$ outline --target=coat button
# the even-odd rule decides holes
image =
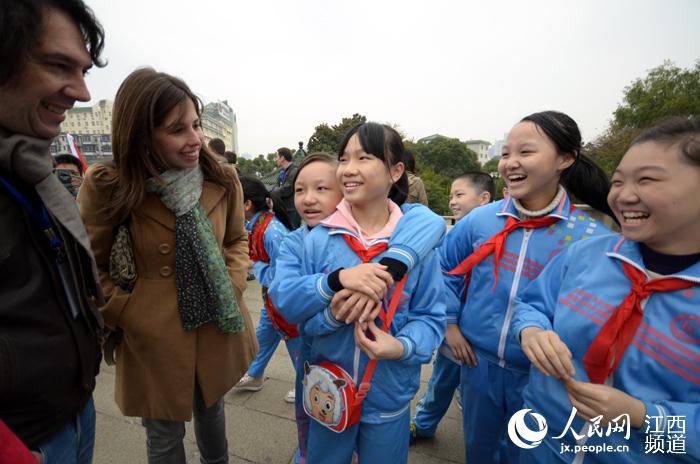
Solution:
[[[172,276],[172,268],[168,266],[164,266],[160,268],[160,275],[163,277],[169,277],[171,274]]]
[[[163,243],[158,246],[158,248],[159,252],[163,255],[165,255],[169,254],[171,250],[171,246],[170,245],[166,243]]]

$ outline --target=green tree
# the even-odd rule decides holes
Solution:
[[[420,176],[426,189],[426,192],[430,209],[437,214],[442,215],[447,215],[451,214],[448,204],[449,202],[449,193],[452,179],[436,174],[432,169],[428,168],[421,171]]]
[[[241,174],[261,178],[268,175],[276,170],[277,168],[275,161],[276,153],[271,153],[266,156],[259,154],[256,158],[248,159],[240,157],[238,161],[238,167],[241,173]]]
[[[583,153],[589,156],[607,172],[612,173],[634,138],[645,128],[650,126],[658,120],[667,117],[675,116],[700,118],[700,61],[697,61],[693,69],[683,69],[675,66],[669,60],[650,70],[645,78],[636,80],[624,89],[623,101],[613,113],[613,117],[607,130],[595,140],[584,147]]]
[[[493,158],[488,161],[483,165],[481,169],[482,171],[490,174],[492,173],[496,173],[498,172],[498,168],[499,158]]]
[[[414,152],[419,169],[429,168],[435,173],[450,179],[454,179],[466,171],[481,170],[480,166],[477,160],[477,155],[463,143],[457,139],[446,139],[437,139],[427,143],[410,143],[409,146]]]
[[[647,76],[643,79],[638,79],[624,89],[624,96],[623,103],[614,111],[611,129],[616,132],[626,128],[643,128],[651,125],[659,119],[670,116],[695,117],[700,116],[700,59],[692,69],[683,69],[676,66],[671,61],[666,61],[661,65],[650,70]]]
[[[357,124],[366,122],[368,118],[355,112],[350,118],[343,118],[339,124],[330,126],[326,123],[322,123],[316,127],[313,135],[311,136],[307,145],[309,153],[314,152],[322,151],[330,153],[337,153],[341,140],[348,130]]]

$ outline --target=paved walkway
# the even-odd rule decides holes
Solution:
[[[267,368],[266,374],[269,378],[261,391],[254,393],[227,393],[226,401],[227,431],[231,463],[270,463],[289,464],[296,448],[296,431],[293,416],[293,406],[283,401],[284,396],[293,386],[294,373],[286,350],[281,343]],[[95,393],[95,401],[97,412],[97,431],[94,463],[99,464],[146,463],[145,434],[138,418],[122,417],[114,401],[114,369],[103,364]],[[460,413],[454,401],[447,415],[440,425],[435,439],[418,443],[410,448],[409,464],[463,463],[463,450]],[[249,287],[244,296],[247,305],[256,324],[259,319],[262,304],[259,285],[255,282],[249,282]],[[189,464],[200,463],[192,425],[188,422],[185,443]],[[431,365],[425,365],[422,370],[421,395],[430,375]]]

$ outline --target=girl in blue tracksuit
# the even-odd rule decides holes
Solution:
[[[336,212],[311,231],[304,240],[301,262],[301,273],[314,276],[313,295],[305,285],[296,289],[298,301],[317,300],[331,306],[318,312],[304,322],[304,332],[311,337],[309,364],[332,363],[349,374],[348,379],[336,379],[337,389],[351,381],[359,386],[370,357],[379,360],[361,409],[361,420],[340,433],[321,425],[320,416],[309,422],[308,463],[348,463],[355,449],[361,462],[403,462],[407,461],[409,404],[419,385],[420,364],[429,361],[444,332],[444,293],[436,253],[431,252],[405,275],[403,291],[394,295],[395,286],[390,284],[386,294],[369,279],[360,285],[383,299],[385,309],[391,299],[399,305],[388,333],[382,332],[384,311],[375,319],[376,310],[372,308],[370,317],[352,316],[346,312],[346,303],[353,298],[343,287],[362,262],[361,255],[370,261],[363,268],[375,269],[383,253],[370,257],[377,249],[386,248],[387,240],[392,236],[402,214],[400,208],[386,197],[390,192],[398,200],[404,200],[407,184],[402,162],[403,147],[400,136],[391,127],[366,122],[351,129],[342,142],[337,174],[344,196]],[[327,390],[318,394],[334,414],[342,411],[337,395],[331,398]],[[311,402],[308,383],[305,394]],[[328,300],[334,290],[337,298]]]
[[[301,275],[301,256],[303,252],[303,241],[310,230],[333,213],[342,198],[342,194],[336,175],[337,159],[325,153],[313,153],[302,160],[294,180],[295,206],[304,222],[303,226],[287,235],[281,246],[276,264],[275,277],[268,291],[273,303],[290,323],[302,322],[324,309],[330,301],[307,305],[298,299],[294,290],[308,282],[311,286],[311,292],[315,291],[315,278]],[[400,280],[406,270],[410,270],[440,243],[444,235],[445,225],[443,219],[420,204],[406,204],[401,206],[404,215],[399,221],[395,234],[390,238],[389,247],[381,261],[394,280]],[[302,403],[302,381],[304,374],[304,362],[308,361],[312,337],[306,336],[304,324],[299,324],[299,335],[301,342],[300,354],[297,359],[296,395],[295,412],[298,431],[299,447],[295,459],[297,463],[304,463],[307,453],[308,417],[304,411]],[[425,232],[416,235],[416,229]],[[354,282],[347,282],[351,287]]]
[[[272,202],[274,213],[269,210],[270,195],[261,181],[244,175],[240,180],[243,188],[246,225],[249,235],[249,254],[253,264],[253,271],[262,288],[264,305],[261,311],[260,321],[255,333],[259,344],[259,350],[246,375],[235,388],[242,390],[246,389],[259,390],[262,386],[264,371],[281,339],[285,339],[287,349],[293,364],[299,352],[300,344],[295,327],[274,316],[276,310],[267,297],[267,290],[274,275],[275,263],[281,245],[291,226],[291,222],[281,207],[281,202]]]
[[[700,271],[700,122],[684,119],[671,120],[645,131],[634,141],[614,173],[608,201],[621,225],[621,233],[580,242],[555,259],[538,280],[517,298],[513,331],[533,365],[524,395],[524,406],[546,419],[548,430],[541,445],[521,451],[521,462],[548,463],[580,461],[605,463],[700,462]],[[599,436],[589,420],[601,415],[600,428],[607,431],[607,424],[620,425],[622,430]],[[591,450],[576,449],[575,436],[581,437],[578,444],[589,446]],[[606,445],[618,451],[627,446],[628,452],[601,451]]]
[[[452,229],[440,251],[442,268],[444,272],[452,301],[448,303],[448,324],[457,324],[476,355],[476,366],[462,366],[460,387],[463,400],[463,418],[467,463],[517,462],[517,447],[504,440],[508,418],[522,406],[522,390],[527,380],[529,362],[509,332],[514,299],[525,286],[536,278],[551,259],[576,241],[608,232],[606,228],[592,217],[574,207],[566,190],[596,209],[609,212],[605,199],[608,183],[604,173],[580,153],[581,137],[576,123],[564,113],[548,111],[530,115],[514,126],[510,132],[499,163],[499,173],[504,179],[510,195],[506,199],[475,209]]]

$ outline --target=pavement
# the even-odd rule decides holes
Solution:
[[[229,392],[226,396],[226,424],[231,464],[247,463],[291,464],[296,448],[296,430],[292,405],[284,401],[284,396],[294,385],[294,372],[284,344],[280,343],[267,368],[265,375],[269,377],[260,392]],[[132,464],[147,463],[146,456],[145,433],[139,418],[126,417],[121,414],[114,400],[114,368],[103,364],[94,395],[97,413],[96,438],[94,460],[95,464]],[[464,450],[462,437],[461,414],[454,400],[451,407],[439,426],[435,439],[421,441],[410,447],[409,464],[464,463]],[[251,281],[244,295],[244,300],[257,326],[262,306],[259,283]],[[189,464],[200,463],[192,423],[186,423],[185,447]],[[417,397],[422,396],[431,373],[432,365],[423,365],[421,377],[421,388]]]

